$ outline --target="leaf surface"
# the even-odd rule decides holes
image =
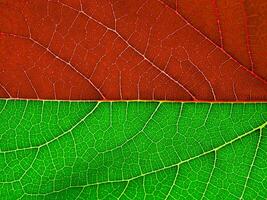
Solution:
[[[2,199],[89,199],[145,199],[265,199],[267,192],[267,139],[266,135],[267,113],[267,103],[210,103],[114,102],[84,102],[0,100],[0,194]]]
[[[246,0],[242,1],[212,0],[178,0],[180,1],[172,0],[161,0],[167,5],[174,10],[197,30],[209,38],[213,42],[223,51],[235,60],[245,66],[251,71],[265,79],[267,78],[266,67],[267,63],[265,57],[267,53],[266,47],[267,41],[266,35],[267,33],[267,29],[262,27],[267,26],[267,7],[265,1],[260,1]]]
[[[101,1],[91,0],[72,1],[68,0],[56,1],[37,0],[31,1],[2,0],[0,6],[0,97],[11,98],[56,99],[126,100],[130,99],[157,100],[208,101],[259,101],[267,99],[266,66],[266,29],[263,28],[266,23],[265,6],[261,3],[246,1],[242,5],[242,10],[237,13],[237,17],[232,20],[240,4],[224,1],[216,7],[220,15],[219,23],[215,12],[211,13],[212,3],[206,4],[204,0],[199,4],[192,1],[181,1],[181,7],[170,1],[151,0],[146,1],[140,0]],[[217,31],[220,24],[220,32]]]

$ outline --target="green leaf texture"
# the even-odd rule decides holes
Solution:
[[[152,102],[84,102],[0,100],[0,199],[135,199],[267,199],[267,103],[186,103]]]

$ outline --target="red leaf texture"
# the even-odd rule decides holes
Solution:
[[[59,1],[37,0],[28,1],[24,0],[2,0],[0,4],[0,98],[56,99],[69,100],[150,100],[205,101],[262,101],[267,100],[267,6],[266,1],[190,0],[173,1],[169,0],[89,0],[63,0]]]

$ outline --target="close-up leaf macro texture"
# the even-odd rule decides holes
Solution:
[[[0,0],[0,200],[85,200],[108,199],[203,200],[267,200],[267,0]]]

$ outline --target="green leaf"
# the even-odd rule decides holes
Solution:
[[[180,103],[158,102],[84,102],[0,100],[0,191],[1,199],[128,199],[265,199],[267,192],[267,103]]]

